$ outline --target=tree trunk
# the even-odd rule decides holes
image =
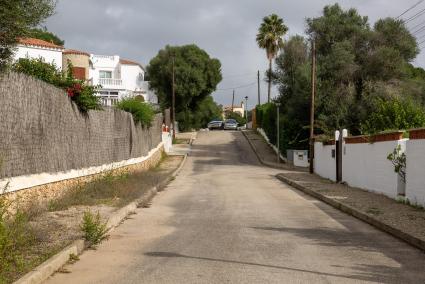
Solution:
[[[269,76],[268,80],[269,78],[268,87],[268,103],[270,103],[271,97],[271,87],[272,71],[272,58],[270,58],[269,61],[269,71],[268,78]]]

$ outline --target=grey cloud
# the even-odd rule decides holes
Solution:
[[[266,70],[267,64],[265,53],[256,46],[255,37],[259,24],[265,15],[276,13],[282,17],[289,28],[289,35],[302,34],[305,29],[305,18],[319,16],[324,5],[335,3],[322,0],[300,0],[296,1],[284,0],[217,0],[213,1],[197,0],[160,0],[156,1],[124,0],[59,0],[56,14],[46,21],[47,28],[56,33],[65,40],[67,47],[99,54],[116,54],[129,59],[136,60],[145,65],[167,44],[176,45],[195,43],[205,50],[213,57],[221,60],[224,79],[218,88],[222,89],[256,82],[256,70]],[[379,18],[398,15],[405,9],[416,2],[416,0],[402,1],[390,0],[336,0],[345,8],[356,7],[361,14],[369,16],[371,24]],[[257,101],[256,86],[237,90],[237,101],[241,100],[245,95],[249,95],[249,106]],[[218,103],[228,104],[231,100],[231,91],[218,91],[213,95]],[[424,66],[425,58],[422,53],[415,62]],[[262,101],[266,98],[266,84],[262,82]]]

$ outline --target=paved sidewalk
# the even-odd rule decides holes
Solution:
[[[257,156],[260,160],[262,164],[272,167],[282,169],[302,171],[302,172],[307,171],[307,169],[294,167],[295,166],[284,163],[282,160],[281,163],[277,163],[277,155],[274,151],[266,142],[262,136],[258,134],[255,130],[243,130],[243,135],[247,138],[253,149],[257,154]]]
[[[383,195],[374,193],[342,184],[337,184],[331,181],[309,173],[287,167],[279,175],[279,179],[294,186],[299,189],[354,216],[396,236],[425,251],[425,210],[412,207],[398,202]],[[263,139],[256,139],[260,136],[251,130],[246,136],[255,146],[258,155],[266,160],[270,159],[272,151]]]

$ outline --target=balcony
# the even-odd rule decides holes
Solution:
[[[103,88],[111,88],[120,89],[122,86],[122,79],[103,78],[100,78],[98,82],[98,84],[102,85]]]

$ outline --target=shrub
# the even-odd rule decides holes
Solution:
[[[144,126],[150,127],[152,122],[154,118],[155,113],[151,105],[134,98],[127,98],[119,102],[116,106],[119,109],[129,112],[133,115],[135,122],[139,122]]]
[[[102,221],[98,211],[95,215],[89,211],[84,212],[84,213],[82,222],[80,226],[81,229],[84,234],[84,239],[88,242],[88,246],[93,247],[97,245],[102,241],[107,238],[107,223]]]
[[[392,99],[386,101],[382,99],[377,99],[374,103],[376,106],[376,111],[370,114],[366,120],[362,124],[362,132],[366,134],[374,134],[383,131],[388,130],[417,128],[425,126],[425,111],[422,107],[415,104],[411,100]]]
[[[72,69],[72,65],[68,63],[68,72],[65,74],[58,70],[57,65],[44,62],[41,58],[37,59],[21,58],[13,65],[12,70],[31,76],[53,85],[66,91],[67,94],[70,99],[75,102],[81,111],[86,112],[92,109],[101,109],[99,98],[95,96],[101,86],[89,86],[84,82],[73,78]]]
[[[393,152],[388,155],[387,158],[392,163],[394,167],[394,171],[398,174],[405,184],[406,180],[406,154],[401,152],[401,147],[399,144],[393,151]]]

